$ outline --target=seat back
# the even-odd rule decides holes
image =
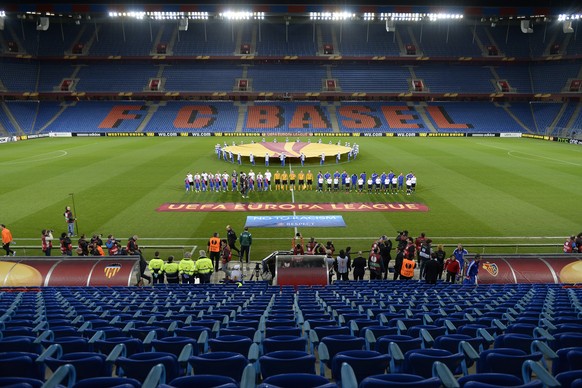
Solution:
[[[45,363],[54,373],[61,365],[72,364],[75,368],[77,380],[81,380],[96,377],[104,377],[111,376],[111,367],[105,362],[106,356],[100,353],[88,352],[79,352],[77,353],[73,353],[63,354],[61,358],[55,358],[49,357],[45,359]]]
[[[209,346],[212,352],[233,352],[238,353],[246,357],[252,344],[252,340],[246,336],[236,335],[227,335],[214,338],[209,340]]]
[[[298,387],[307,388],[337,388],[337,385],[329,382],[329,380],[324,377],[318,375],[301,373],[287,373],[289,374],[277,375],[266,378],[259,387],[280,388],[294,388]]]
[[[196,375],[194,376],[187,376],[179,377],[173,380],[169,384],[170,386],[176,388],[189,388],[193,387],[200,388],[212,388],[216,387],[225,388],[238,388],[239,385],[238,382],[231,378],[226,376],[212,375]]]
[[[280,335],[269,338],[265,338],[262,343],[263,347],[263,353],[268,354],[275,351],[284,350],[293,350],[304,351],[306,348],[306,344],[307,340],[303,337],[290,335]]]
[[[179,376],[179,366],[177,357],[170,353],[160,352],[145,352],[135,354],[129,357],[121,357],[117,359],[115,363],[118,368],[118,374],[135,379],[141,382],[143,382],[152,368],[159,364],[165,365],[166,377],[169,381]]]
[[[354,372],[357,381],[360,382],[365,378],[369,376],[385,373],[390,361],[390,356],[375,351],[359,350],[351,350],[347,351],[343,351],[336,354],[332,361],[332,376],[335,381],[341,381],[341,368],[344,362],[350,365]]]
[[[261,357],[259,361],[261,372],[263,379],[279,374],[294,373],[298,373],[315,374],[315,357],[303,351],[289,350],[284,351],[277,351],[271,352]]]
[[[194,356],[189,358],[188,363],[192,366],[194,374],[203,374],[227,376],[232,378],[236,381],[240,381],[245,367],[249,363],[247,359],[239,353],[229,352],[213,352]]]
[[[461,353],[452,353],[445,350],[437,349],[415,349],[407,352],[406,351],[404,365],[403,369],[405,373],[416,374],[425,378],[428,378],[432,376],[432,366],[435,361],[439,361],[446,365],[451,371],[455,371],[464,359],[464,355]]]
[[[367,377],[360,382],[359,388],[382,388],[387,387],[398,388],[402,387],[425,388],[437,388],[441,387],[441,382],[439,378],[433,377],[426,379],[420,376],[408,374],[394,374],[384,374]]]

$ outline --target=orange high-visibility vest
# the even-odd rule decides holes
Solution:
[[[219,252],[220,250],[220,238],[216,237],[211,237],[209,241],[209,251],[212,252]]]
[[[416,263],[412,260],[404,258],[401,269],[400,274],[405,277],[410,278],[414,276],[414,270]]]

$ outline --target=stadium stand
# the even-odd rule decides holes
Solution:
[[[361,25],[357,24],[344,24],[342,28],[341,34],[335,33],[341,37],[339,46],[341,54],[347,56],[391,56],[395,57],[399,56],[401,51],[398,42],[393,35],[387,35],[384,25],[370,24]],[[335,28],[336,32],[339,28]]]
[[[174,55],[190,56],[195,55],[206,55],[229,56],[234,56],[236,39],[233,37],[239,33],[239,25],[234,23],[216,22],[205,22],[190,22],[187,31],[176,31],[177,36],[173,48]]]
[[[399,22],[391,29],[381,20],[338,23],[321,19],[315,22],[299,18],[271,17],[239,23],[217,17],[206,20],[190,20],[186,27],[173,20],[140,20],[105,18],[91,21],[82,13],[54,20],[46,31],[38,28],[36,17],[7,17],[0,33],[0,94],[11,102],[2,104],[0,119],[6,134],[27,134],[72,131],[66,122],[79,113],[84,116],[74,124],[84,132],[102,132],[111,129],[111,125],[100,126],[114,107],[125,103],[86,101],[92,99],[134,99],[129,105],[143,105],[140,117],[119,120],[114,130],[155,132],[172,131],[258,132],[267,129],[276,131],[401,132],[409,130],[424,132],[526,132],[556,135],[575,132],[581,121],[581,110],[575,99],[581,91],[582,63],[575,56],[581,51],[579,39],[563,30],[562,25],[541,18],[531,19],[533,33],[522,34],[519,23],[490,16],[463,21]],[[262,124],[257,113],[261,106],[277,109],[281,124]],[[181,108],[201,106],[201,111],[193,110],[194,117],[176,119]],[[321,111],[322,123],[313,122],[314,115],[300,109]],[[493,128],[486,118],[490,113],[499,117]],[[173,102],[192,98],[206,100],[202,103]],[[32,104],[16,102],[23,99],[41,102]],[[397,113],[392,112],[395,106],[406,107]],[[218,99],[231,102],[214,103]]]
[[[317,52],[317,46],[313,39],[313,25],[310,23],[290,23],[286,26],[285,24],[264,22],[266,23],[261,23],[261,39],[257,39],[257,55],[266,56],[283,56],[287,55],[294,56],[315,56]]]
[[[403,35],[407,38],[406,42],[410,43],[417,42],[423,55],[431,57],[451,57],[466,56],[473,57],[480,56],[482,52],[478,45],[473,40],[473,36],[471,26],[454,24],[447,22],[437,23],[410,27],[404,31]]]
[[[213,92],[232,91],[235,85],[235,80],[242,77],[243,71],[241,67],[234,64],[224,63],[212,63],[208,64],[174,64],[164,67],[163,74],[165,81],[165,89],[172,91],[198,91]]]
[[[243,387],[254,387],[257,381],[278,376],[293,380],[299,378],[282,367],[268,370],[259,366],[261,359],[283,358],[300,365],[303,372],[315,380],[316,364],[323,363],[319,383],[339,383],[352,388],[351,379],[402,379],[401,372],[436,379],[437,385],[454,386],[456,382],[485,379],[526,383],[531,380],[551,386],[580,371],[580,363],[568,363],[568,359],[575,360],[581,348],[576,347],[580,324],[579,311],[580,289],[546,284],[500,284],[465,287],[459,284],[439,283],[435,285],[407,281],[341,282],[325,287],[279,287],[252,281],[239,284],[143,287],[76,287],[0,288],[0,305],[6,313],[1,317],[0,362],[0,379],[25,377],[52,384],[63,382],[67,376],[88,385],[95,378],[130,377],[155,387],[159,383],[179,384],[169,380],[200,373],[199,364],[204,363],[207,375],[224,375],[223,360],[241,360],[240,366],[226,373]],[[290,339],[287,351],[282,337],[269,337],[269,322],[281,321],[281,315],[301,337]],[[241,326],[250,314],[258,315],[261,322],[252,337],[230,335],[229,329]],[[355,321],[385,328],[392,326],[401,334],[390,334],[368,343],[375,336],[365,330],[353,331]],[[332,369],[336,357],[351,366],[356,375],[323,368],[328,356]],[[501,349],[502,342],[527,340],[533,350]],[[329,312],[328,326],[318,327],[315,319],[310,318],[316,311]],[[381,368],[367,368],[359,360],[363,357],[382,358]],[[430,363],[440,360],[450,367],[422,368],[421,358]],[[506,357],[508,353],[517,354],[512,358],[542,360],[538,363],[515,363]],[[404,337],[419,343],[423,348],[404,352],[408,345]],[[168,382],[152,366],[158,363],[165,364]],[[58,365],[67,362],[74,364],[74,371],[57,371]],[[269,353],[264,344],[278,340],[276,353]],[[385,339],[392,342],[388,348],[375,347]],[[354,334],[331,334],[344,328]],[[194,339],[182,336],[189,331],[197,333]],[[134,372],[134,365],[144,365],[139,373]],[[352,350],[337,353],[340,345]],[[100,366],[87,369],[82,366],[88,363]],[[483,372],[501,372],[505,375],[488,375]],[[531,334],[514,334],[529,328]],[[303,343],[303,350],[296,350],[297,343]],[[414,365],[407,362],[408,358],[416,360]],[[450,348],[456,340],[459,347]],[[231,351],[218,350],[228,346]],[[475,331],[475,335],[460,334]]]
[[[252,66],[248,66],[248,78],[252,79],[253,90],[264,92],[319,92],[322,88],[323,79],[326,78],[326,68],[322,66],[297,64],[289,65],[291,64],[264,64],[266,65]]]
[[[582,121],[582,108],[579,103],[525,102],[498,103],[484,102],[392,102],[346,101],[339,103],[260,101],[249,103],[236,103],[225,101],[80,101],[76,102],[32,101],[7,101],[0,106],[0,121],[9,133],[31,134],[57,132],[107,132],[111,131],[174,132],[325,132],[448,132],[479,133],[514,132],[562,135],[567,132],[567,128],[579,129]],[[495,122],[490,121],[490,117],[496,117]]]
[[[402,92],[410,90],[410,84],[411,74],[409,68],[405,66],[395,65],[387,67],[382,64],[372,64],[368,65],[356,64],[340,64],[331,68],[333,77],[338,79],[340,89],[345,92]]]

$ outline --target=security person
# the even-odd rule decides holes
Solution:
[[[159,253],[157,250],[154,255],[154,258],[150,260],[149,265],[149,269],[152,275],[153,280],[152,283],[155,284],[164,284],[164,271],[163,273],[164,265],[164,261],[159,257]]]
[[[206,257],[206,253],[204,250],[200,250],[198,259],[195,263],[195,271],[199,278],[202,284],[206,283],[210,283],[210,279],[213,271],[213,265],[212,260]]]
[[[186,252],[183,259],[179,262],[179,272],[182,279],[182,284],[194,284],[195,264],[191,258],[191,252]]]
[[[168,284],[179,284],[179,264],[174,262],[174,256],[169,256],[168,259],[167,263],[164,264],[163,271],[166,277]]]
[[[209,240],[207,247],[207,249],[210,253],[210,260],[214,262],[214,271],[216,271],[217,272],[220,265],[220,254],[221,242],[219,236],[219,235],[216,231],[211,238]]]
[[[403,280],[409,280],[413,278],[414,274],[414,269],[416,265],[415,261],[407,257],[405,257],[402,262],[402,266],[400,272],[400,279]]]

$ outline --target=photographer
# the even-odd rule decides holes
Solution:
[[[63,232],[61,235],[60,242],[60,246],[61,252],[63,256],[72,256],[72,242],[66,232]]]
[[[53,235],[53,230],[49,230],[43,229],[41,232],[41,237],[42,251],[44,252],[45,256],[51,256],[52,245]]]
[[[107,240],[105,244],[108,250],[108,255],[111,256],[117,255],[120,253],[120,249],[121,247],[119,243],[114,237],[113,235],[109,235]]]
[[[293,238],[292,243],[292,249],[295,250],[299,244],[300,248],[301,247],[300,251],[304,251],[304,242],[301,233],[297,232]]]

